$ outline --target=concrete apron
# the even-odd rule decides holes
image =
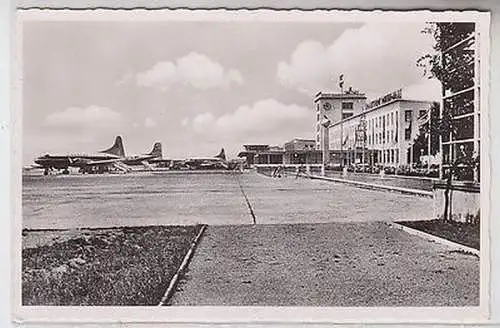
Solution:
[[[477,306],[479,302],[479,261],[477,257],[457,252],[450,248],[390,227],[382,222],[297,224],[233,226],[208,227],[185,274],[182,278],[169,304],[182,306],[189,305],[274,306]]]
[[[433,198],[434,194],[431,192],[422,190],[405,188],[392,186],[369,183],[358,181],[328,177],[312,175],[302,175],[312,179],[316,179],[342,183],[366,189],[377,190],[392,192],[396,192],[404,194],[412,195],[430,198]]]

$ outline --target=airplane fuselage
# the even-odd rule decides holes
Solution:
[[[157,156],[148,156],[144,155],[146,156],[133,156],[125,158],[123,161],[120,161],[126,165],[132,165],[130,166],[138,165],[142,165],[144,161],[148,161],[153,159],[157,159],[159,157]]]
[[[120,158],[119,156],[111,154],[100,153],[94,154],[78,154],[74,154],[56,155],[52,154],[48,154],[37,158],[34,162],[44,168],[53,169],[66,169],[69,167],[82,167],[87,165],[87,162],[96,161],[111,160],[115,160]]]

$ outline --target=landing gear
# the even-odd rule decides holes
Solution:
[[[43,174],[46,175],[50,174],[49,173],[49,169],[45,168],[47,169],[45,169]]]
[[[67,168],[62,171],[62,172],[64,175],[68,175],[69,174],[69,170]]]

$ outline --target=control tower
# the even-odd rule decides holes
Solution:
[[[328,134],[324,132],[325,127],[320,123],[326,119],[330,121],[332,125],[339,122],[344,119],[362,112],[366,105],[367,97],[363,94],[350,88],[344,92],[336,93],[319,92],[315,97],[314,101],[316,109],[316,149],[321,150],[329,146],[327,138]]]

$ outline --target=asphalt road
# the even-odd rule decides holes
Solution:
[[[479,302],[479,258],[454,252],[443,246],[392,228],[382,222],[357,222],[352,223],[234,226],[212,226],[208,228],[197,249],[188,271],[178,286],[170,304],[176,306],[198,305],[219,306],[223,305],[240,306],[462,306],[477,306]]]

